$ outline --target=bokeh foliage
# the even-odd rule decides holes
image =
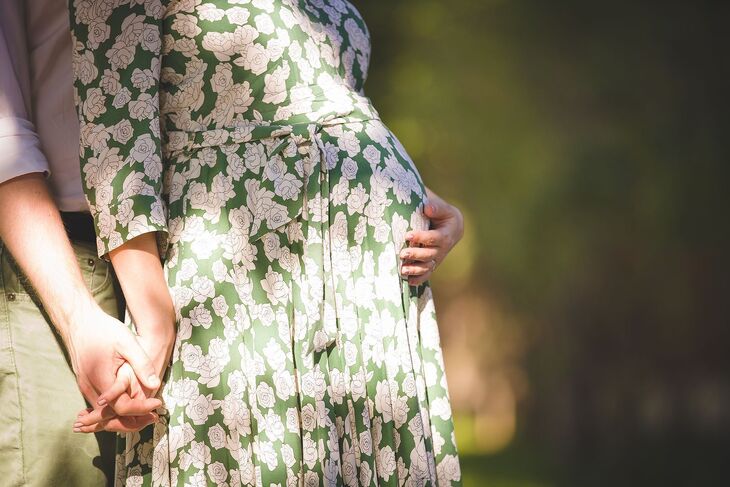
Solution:
[[[414,158],[427,184],[464,210],[468,234],[434,279],[447,364],[467,480],[472,485],[517,486],[582,485],[715,485],[730,478],[720,467],[730,428],[729,290],[728,176],[729,172],[727,89],[730,72],[726,45],[729,10],[725,2],[628,2],[465,0],[356,0],[373,36],[373,59],[366,91]]]

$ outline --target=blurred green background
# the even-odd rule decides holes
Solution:
[[[413,156],[427,184],[463,210],[467,226],[465,237],[434,278],[447,370],[466,485],[495,487],[729,485],[730,377],[728,182],[729,171],[727,90],[729,2],[631,2],[467,0],[355,0],[372,31],[373,59],[366,89],[384,118]]]

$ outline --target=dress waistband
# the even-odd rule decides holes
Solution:
[[[312,135],[323,128],[350,123],[367,122],[376,118],[371,114],[359,113],[355,112],[345,116],[331,115],[316,121],[293,121],[273,122],[249,120],[239,121],[227,127],[210,129],[206,128],[191,130],[166,130],[163,149],[167,154],[190,151],[207,147],[214,147],[229,144],[236,144],[290,136],[300,137],[310,140]],[[282,149],[283,145],[277,147],[270,155],[277,153]]]

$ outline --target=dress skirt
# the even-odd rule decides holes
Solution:
[[[151,485],[401,485],[451,485],[459,471],[431,287],[409,287],[399,274],[399,255],[406,232],[428,226],[422,211],[425,190],[402,146],[379,120],[349,122],[335,119],[323,124],[295,124],[286,128],[248,124],[226,133],[197,133],[180,149],[170,151],[170,240],[166,270],[179,318],[177,343],[163,396],[169,414],[150,432],[128,435],[118,462],[119,481],[132,486],[147,478]],[[287,222],[284,208],[276,208],[274,182],[287,168],[304,173],[307,195],[301,213]],[[248,142],[230,142],[243,131]]]

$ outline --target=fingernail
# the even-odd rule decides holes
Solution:
[[[413,237],[414,236],[413,233],[409,232],[407,234],[406,232],[405,239],[407,240],[411,240]]]
[[[99,406],[103,406],[107,404],[107,400],[104,398],[99,398],[97,402],[97,403]]]
[[[410,275],[412,273],[412,269],[409,267],[403,267],[402,270],[402,274],[406,275]]]
[[[74,427],[73,430],[73,432],[77,432],[75,433],[81,432],[81,429],[76,427]]]
[[[74,428],[78,428],[84,425],[82,424],[84,423],[79,422],[77,422],[73,424]]]
[[[406,259],[410,258],[411,255],[410,252],[406,251],[402,251],[404,252],[401,252],[400,256],[402,259]]]
[[[160,384],[160,379],[154,374],[153,374],[149,376],[148,381],[150,386],[155,387],[159,386]]]

